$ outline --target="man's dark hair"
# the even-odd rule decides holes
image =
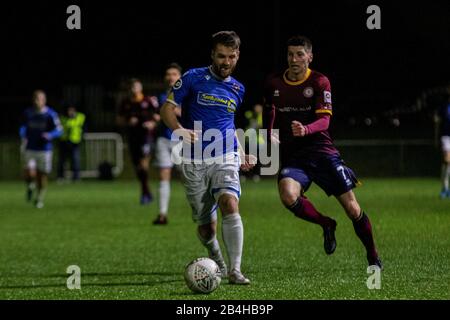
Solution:
[[[214,50],[218,44],[221,44],[227,47],[231,47],[233,49],[239,49],[241,41],[240,40],[239,36],[233,31],[220,31],[212,35],[212,49]]]
[[[287,44],[287,46],[302,46],[308,51],[312,51],[312,43],[308,38],[304,36],[297,35],[288,39]]]
[[[173,62],[167,65],[165,69],[166,71],[170,69],[177,69],[180,73],[181,75],[182,71],[182,67],[178,64],[179,63]]]

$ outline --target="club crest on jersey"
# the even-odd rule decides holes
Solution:
[[[275,97],[279,97],[280,94],[278,89],[277,89],[275,90],[274,91],[273,96]]]
[[[240,87],[237,83],[233,83],[232,86],[233,89],[237,91],[241,90],[240,89]]]
[[[205,79],[208,80],[211,78],[209,75],[205,75]]]
[[[173,89],[176,90],[177,90],[182,87],[182,80],[181,78],[177,80],[173,86]]]
[[[324,102],[326,103],[330,103],[331,105],[331,92],[327,91],[324,91]]]
[[[303,91],[303,95],[307,98],[311,98],[314,94],[314,91],[312,87],[306,87]]]

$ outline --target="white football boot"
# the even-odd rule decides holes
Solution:
[[[247,285],[251,284],[250,283],[250,280],[244,276],[240,270],[239,270],[234,269],[230,271],[228,275],[229,281],[230,284]]]

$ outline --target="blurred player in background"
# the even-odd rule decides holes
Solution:
[[[353,223],[354,230],[366,248],[368,264],[382,267],[373,239],[371,223],[368,217],[360,207],[352,190],[357,185],[357,180],[352,170],[345,165],[333,143],[328,130],[332,109],[330,83],[327,77],[320,73],[308,68],[313,58],[312,45],[309,39],[301,36],[296,36],[289,39],[287,43],[287,52],[288,70],[268,77],[265,87],[265,103],[267,114],[266,118],[269,131],[273,128],[279,128],[279,138],[274,136],[274,141],[279,139],[281,167],[278,179],[279,194],[282,202],[296,216],[307,221],[320,225],[323,229],[325,253],[331,254],[335,251],[336,245],[335,233],[336,221],[318,212],[313,205],[304,195],[313,181],[330,196],[335,196]]]
[[[86,127],[86,118],[84,114],[80,112],[73,106],[67,106],[65,112],[61,117],[61,122],[64,132],[60,139],[59,147],[58,176],[58,180],[61,181],[64,179],[64,167],[67,160],[70,158],[72,174],[72,181],[78,181],[80,177],[79,173],[80,171],[80,146]]]
[[[25,164],[26,197],[27,201],[31,201],[33,197],[33,192],[36,188],[37,193],[33,204],[38,208],[43,208],[44,204],[44,199],[48,182],[48,176],[51,172],[52,168],[52,140],[61,136],[63,132],[57,113],[52,109],[46,105],[46,95],[44,91],[40,90],[33,91],[32,100],[34,106],[25,110],[19,132],[22,140],[23,156]]]
[[[118,125],[126,128],[126,133],[128,140],[128,145],[131,157],[141,188],[141,192],[140,203],[144,205],[150,203],[153,199],[148,183],[151,148],[156,122],[159,121],[159,116],[157,113],[158,103],[156,97],[148,97],[143,95],[143,86],[140,80],[134,78],[129,81],[129,96],[121,103],[118,116]]]
[[[157,225],[165,225],[168,221],[167,219],[171,189],[170,184],[172,169],[174,165],[171,158],[171,154],[175,141],[171,141],[172,130],[165,125],[163,121],[160,121],[158,126],[155,153],[155,164],[159,169],[159,213],[157,218],[152,222]],[[167,98],[168,94],[175,83],[181,76],[182,70],[181,66],[176,63],[171,63],[165,68],[164,82],[166,86],[166,91],[162,93],[158,96],[159,105],[162,106]],[[178,119],[181,117],[181,108],[177,107],[174,110]]]
[[[242,102],[244,94],[244,86],[230,76],[236,66],[239,56],[240,39],[236,33],[231,31],[222,31],[213,35],[211,56],[212,64],[208,67],[192,69],[185,73],[175,84],[161,110],[161,117],[167,126],[183,139],[183,158],[182,169],[186,194],[192,209],[193,219],[198,225],[198,238],[207,249],[210,257],[218,263],[223,277],[228,276],[230,284],[250,284],[249,280],[240,271],[243,246],[243,226],[238,205],[240,195],[239,166],[242,160],[241,169],[246,170],[251,169],[251,158],[243,153],[236,136],[234,123],[235,113]],[[220,130],[220,136],[215,141],[220,149],[214,148],[215,152],[208,155],[200,154],[187,155],[189,149],[200,149],[204,154],[210,144],[209,139],[197,141],[209,129]],[[222,233],[230,264],[229,274],[216,237],[217,221],[217,204],[222,211]],[[177,119],[176,108],[181,106],[182,113],[181,122]],[[196,121],[201,121],[202,132],[194,131]]]
[[[251,130],[254,132],[252,134],[248,134],[248,131],[246,131],[246,150],[248,150],[248,145],[252,144],[257,146],[256,153],[265,144],[265,140],[262,134],[261,135],[259,130],[263,128],[263,108],[262,104],[256,103],[251,110],[247,110],[244,115],[248,123],[246,129],[247,130]],[[246,177],[250,177],[254,182],[260,182],[260,168],[261,164],[258,160],[257,163],[252,170],[242,175],[241,179],[246,179]],[[257,154],[254,155],[257,156]]]
[[[450,198],[449,182],[450,178],[450,87],[449,90],[449,94],[447,103],[442,106],[438,111],[436,120],[440,123],[440,137],[443,156],[442,173],[441,177],[442,185],[442,189],[440,195],[441,198]]]

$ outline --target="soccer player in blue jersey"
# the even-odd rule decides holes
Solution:
[[[438,111],[438,119],[440,123],[440,134],[443,159],[441,180],[442,182],[442,189],[440,195],[442,199],[446,198],[450,198],[449,179],[450,181],[450,97],[449,95],[447,103],[443,105]]]
[[[37,185],[37,194],[34,203],[37,208],[42,208],[44,205],[44,198],[48,181],[48,174],[50,174],[52,167],[52,140],[61,136],[63,131],[60,121],[56,112],[46,105],[46,94],[41,90],[36,90],[32,97],[34,106],[25,110],[20,129],[20,134],[24,151],[23,156],[25,164],[25,179],[27,187],[26,197],[28,201],[32,201],[33,191]],[[36,185],[33,181],[36,180]]]
[[[172,149],[175,145],[176,141],[171,141],[172,130],[165,125],[163,121],[161,121],[158,127],[155,154],[155,164],[159,169],[159,214],[153,222],[156,225],[164,225],[168,222],[167,218],[170,198],[170,184],[172,169],[174,164],[171,158]],[[166,86],[166,90],[158,96],[158,100],[160,107],[164,104],[171,89],[177,80],[181,77],[182,69],[180,65],[176,63],[170,63],[165,70],[164,81]],[[178,118],[181,117],[181,108],[178,107],[174,109]]]
[[[161,110],[161,117],[167,126],[183,139],[182,162],[181,166],[187,198],[191,206],[194,220],[198,225],[198,236],[201,242],[207,249],[210,257],[218,263],[224,278],[228,275],[231,284],[249,284],[250,280],[243,275],[240,269],[243,245],[243,226],[238,205],[240,194],[239,167],[243,170],[249,170],[255,163],[254,157],[244,154],[236,137],[234,122],[235,113],[242,102],[244,94],[244,86],[231,76],[239,58],[240,39],[234,31],[222,31],[212,35],[212,64],[208,67],[192,69],[185,73],[175,84]],[[223,258],[216,235],[217,221],[217,205],[222,213],[222,235],[229,259],[229,273]],[[178,121],[175,109],[181,105],[181,121]],[[202,129],[197,129],[200,122]],[[214,138],[210,139],[213,132]],[[216,146],[211,150],[211,145]]]

